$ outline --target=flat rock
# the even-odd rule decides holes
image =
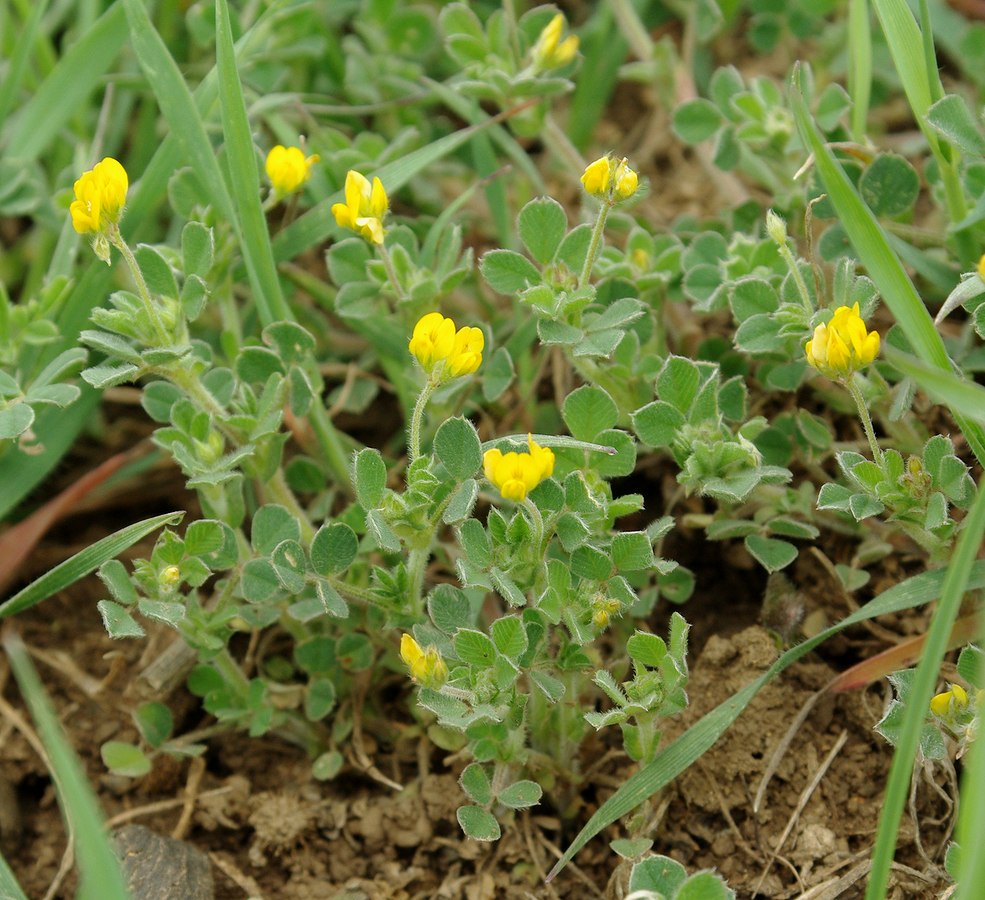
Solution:
[[[113,832],[113,840],[117,854],[121,861],[129,890],[133,896],[146,900],[214,900],[214,886],[210,862],[204,853],[184,841],[162,836],[141,825],[127,825]]]

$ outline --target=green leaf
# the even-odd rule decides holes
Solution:
[[[152,748],[158,748],[171,736],[173,729],[173,717],[169,708],[160,702],[146,702],[137,707],[134,713],[134,720],[141,735]]]
[[[459,782],[464,792],[473,802],[484,806],[490,803],[492,799],[491,783],[485,767],[477,763],[470,763],[463,771],[460,777]]]
[[[798,551],[796,546],[786,541],[753,534],[747,536],[744,540],[747,549],[753,557],[771,573],[778,571],[789,565],[797,558]]]
[[[962,96],[951,94],[943,97],[930,107],[927,114],[927,120],[936,131],[964,153],[977,157],[985,156],[985,141],[973,114]]]
[[[646,532],[639,531],[618,533],[613,537],[611,546],[612,562],[620,572],[648,570],[654,566],[654,556],[651,540]]]
[[[184,514],[180,512],[173,512],[138,522],[96,542],[53,568],[0,605],[0,618],[8,617],[33,606],[95,571],[100,566],[160,527],[177,524]]]
[[[258,554],[270,554],[278,544],[285,540],[300,541],[300,524],[290,511],[278,504],[268,504],[261,507],[254,515],[251,528],[251,544]]]
[[[541,273],[527,258],[513,251],[502,249],[497,249],[486,252],[480,260],[480,270],[487,283],[500,294],[512,295],[541,282]]]
[[[903,158],[892,154],[882,154],[876,158],[870,166],[865,169],[859,181],[859,193],[875,215],[894,217],[899,216],[911,209],[918,197],[920,188],[919,176],[914,168]]]
[[[124,605],[133,605],[137,603],[138,595],[124,564],[116,559],[111,559],[101,565],[97,571],[97,575],[110,592],[114,600]]]
[[[182,231],[181,242],[183,265],[186,276],[194,274],[204,278],[212,267],[214,248],[214,241],[212,229],[198,222],[188,221]]]
[[[328,576],[344,571],[355,559],[358,549],[358,538],[350,526],[339,521],[319,527],[311,543],[310,556],[312,567],[319,575]]]
[[[24,432],[33,424],[35,417],[34,410],[28,405],[24,403],[19,403],[4,409],[0,409],[0,440],[10,440],[16,438]]]
[[[145,633],[144,629],[138,624],[127,609],[114,601],[102,600],[97,603],[97,608],[102,618],[104,627],[111,639],[119,639],[133,637],[143,637]]]
[[[304,707],[305,718],[309,721],[314,722],[320,721],[330,714],[336,703],[336,690],[333,682],[327,678],[314,678],[308,684],[305,692]]]
[[[589,529],[582,519],[574,513],[566,512],[559,517],[555,526],[555,531],[564,549],[569,553],[585,542],[590,533]]]
[[[433,445],[435,455],[456,481],[463,481],[473,476],[482,467],[482,452],[478,434],[472,423],[461,417],[447,419],[439,428],[435,435]]]
[[[249,603],[263,603],[279,592],[281,588],[281,582],[274,567],[268,559],[250,559],[243,568],[240,586],[243,596]]]
[[[173,298],[178,298],[178,288],[174,273],[170,266],[158,250],[148,244],[139,244],[134,253],[141,272],[151,293],[160,297]]]
[[[496,657],[496,649],[489,637],[478,631],[470,629],[461,629],[454,636],[454,646],[456,654],[461,661],[468,664],[485,668],[493,665]]]
[[[666,898],[674,898],[687,879],[686,869],[677,861],[665,856],[653,856],[635,864],[632,869],[629,882],[629,891],[652,891]]]
[[[532,807],[538,804],[543,793],[539,784],[529,780],[522,780],[513,783],[497,794],[496,801],[512,809],[520,809]]]
[[[618,419],[618,408],[608,393],[602,388],[591,385],[582,385],[566,397],[562,409],[562,416],[573,437],[587,441],[595,441],[600,431],[614,427]]]
[[[779,305],[780,301],[776,291],[769,282],[755,277],[747,277],[740,280],[733,286],[730,296],[730,303],[734,316],[740,323],[757,314],[769,314],[775,312]]]
[[[527,650],[527,634],[518,616],[504,616],[493,623],[491,627],[492,639],[498,651],[513,660],[517,659]]]
[[[528,674],[531,680],[552,703],[559,702],[563,697],[565,693],[565,686],[561,681],[546,673],[537,671],[530,671]]]
[[[507,389],[515,377],[515,371],[512,358],[506,347],[499,347],[492,355],[483,368],[482,375],[482,387],[484,399],[489,402],[497,400]]]
[[[472,624],[474,619],[467,596],[462,590],[449,584],[438,584],[428,595],[427,603],[428,613],[435,627],[445,634],[452,635],[458,630],[467,628]]]
[[[662,400],[657,400],[641,408],[632,414],[632,423],[638,437],[643,443],[653,447],[670,447],[685,423],[685,418],[680,411],[670,404]]]
[[[294,540],[285,540],[278,544],[271,555],[271,563],[281,585],[288,594],[298,594],[304,589],[305,583],[306,561],[304,551],[300,543]]]
[[[354,455],[354,482],[357,500],[364,509],[369,510],[374,509],[380,506],[386,486],[387,473],[386,466],[380,453],[375,448],[365,448]]]
[[[494,841],[500,839],[501,833],[499,824],[493,815],[486,810],[477,806],[462,806],[457,809],[457,818],[462,830],[466,836],[475,840],[486,841]]]
[[[713,872],[707,871],[690,876],[675,896],[675,900],[734,900],[735,893],[729,889],[720,876]]]
[[[448,524],[460,523],[470,516],[478,495],[479,484],[475,479],[469,478],[464,481],[451,497],[442,516],[442,521]]]
[[[312,774],[314,778],[321,781],[330,780],[336,777],[343,767],[345,760],[342,754],[336,750],[332,750],[324,753],[317,757],[312,764]]]
[[[675,108],[672,120],[672,128],[675,134],[687,144],[696,144],[708,139],[715,133],[722,123],[722,115],[714,104],[707,100],[700,98],[683,103]]]
[[[663,639],[656,635],[644,632],[638,631],[627,640],[626,649],[630,657],[635,663],[656,669],[662,666],[667,655],[667,647]]]
[[[609,578],[612,572],[612,560],[607,554],[589,545],[581,545],[571,555],[571,571],[580,577],[596,581],[603,581]]]
[[[549,197],[541,197],[530,201],[521,209],[518,219],[518,229],[521,240],[532,257],[543,265],[551,262],[565,234],[567,227],[567,219],[563,207],[555,200]]]
[[[118,741],[107,741],[100,746],[100,753],[104,764],[115,774],[130,777],[140,777],[149,773],[151,769],[151,761],[140,748],[132,744]]]

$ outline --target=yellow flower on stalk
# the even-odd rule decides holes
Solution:
[[[582,183],[588,193],[600,199],[612,202],[627,199],[638,191],[638,174],[629,165],[625,158],[615,162],[606,156],[598,159],[587,166],[581,178]]]
[[[959,684],[952,684],[949,690],[935,695],[930,702],[931,713],[941,718],[952,718],[955,714],[963,711],[968,707],[969,699],[966,691]]]
[[[276,193],[283,197],[296,191],[306,183],[310,176],[313,165],[321,158],[317,155],[305,157],[303,151],[297,147],[285,147],[277,144],[268,153],[265,163],[265,171]]]
[[[379,178],[374,176],[372,183],[358,171],[348,170],[344,189],[345,203],[337,203],[332,206],[332,212],[339,226],[350,229],[375,244],[382,244],[384,240],[382,221],[388,209],[388,197]]]
[[[578,50],[579,44],[579,38],[575,35],[570,35],[561,42],[561,38],[566,22],[564,15],[558,12],[542,31],[539,36],[531,51],[534,69],[538,71],[544,71],[565,66],[573,60]]]
[[[548,448],[539,446],[528,433],[529,451],[521,453],[511,452],[504,454],[498,449],[494,448],[486,451],[483,458],[485,476],[500,492],[504,498],[522,502],[530,491],[553,473],[555,458],[553,452]]]
[[[125,204],[128,187],[128,176],[123,166],[114,158],[106,157],[81,176],[74,184],[75,199],[69,207],[73,226],[78,233],[104,235],[110,227],[117,224]]]
[[[436,690],[440,689],[448,679],[448,671],[447,666],[441,657],[437,649],[432,644],[425,651],[410,634],[404,633],[401,638],[400,653],[402,659],[409,668],[412,679],[422,686]]]
[[[416,324],[408,348],[427,374],[437,382],[474,373],[481,364],[484,345],[484,334],[479,328],[464,326],[456,331],[454,321],[436,312],[424,315]]]
[[[980,258],[977,267],[977,272],[980,278],[985,282],[985,253]]]
[[[846,381],[856,372],[873,361],[878,354],[880,343],[879,333],[868,331],[859,313],[859,305],[857,301],[852,307],[841,306],[836,309],[831,320],[816,327],[812,339],[805,343],[805,353],[808,363],[829,378]]]

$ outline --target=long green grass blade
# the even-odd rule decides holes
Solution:
[[[848,89],[852,99],[851,128],[853,140],[862,145],[865,141],[871,92],[872,70],[872,55],[870,13],[868,0],[849,0],[849,56]]]
[[[234,50],[227,0],[216,0],[216,49],[219,93],[225,146],[232,183],[236,185],[234,196],[242,250],[261,321],[265,325],[292,317],[280,287],[273,257],[267,225],[261,206],[257,156],[249,123]]]
[[[2,854],[0,854],[0,896],[6,900],[28,900],[28,899]]]
[[[0,618],[6,618],[34,606],[83,577],[93,572],[100,566],[160,527],[177,524],[183,518],[184,512],[173,512],[146,519],[124,528],[98,541],[56,566],[0,605]]]
[[[123,0],[131,32],[131,42],[148,82],[154,93],[161,111],[186,160],[192,167],[203,190],[207,192],[212,203],[218,213],[235,222],[234,206],[214,150],[206,132],[202,118],[180,70],[151,21],[145,6],[140,0]]]
[[[777,675],[826,640],[851,625],[877,616],[925,605],[940,596],[947,573],[939,569],[914,576],[884,592],[838,623],[805,642],[785,652],[765,673],[715,708],[665,749],[648,765],[632,776],[599,808],[565,852],[550,874],[551,879],[595,836],[610,824],[631,811],[682,772],[713,745],[745,708],[760,689]],[[966,583],[966,589],[985,587],[985,560],[974,564]]]
[[[961,854],[957,879],[958,888],[957,895],[958,900],[976,900],[981,894],[981,887],[985,882],[985,854],[977,852],[982,836],[985,832],[985,740],[981,739],[979,730],[979,737],[973,744],[969,754],[964,757],[964,774],[961,782],[960,801],[956,839],[960,846],[967,849]],[[985,645],[985,623],[978,636],[979,646]]]
[[[123,8],[116,2],[77,41],[70,45],[52,72],[46,77],[38,90],[13,118],[3,137],[4,156],[21,160],[33,160],[40,157],[69,121],[82,108],[104,74],[116,59],[127,38],[127,24]]]
[[[38,0],[32,8],[30,16],[19,31],[18,38],[3,80],[0,83],[0,123],[5,122],[16,99],[27,68],[28,59],[35,43],[44,14],[48,6],[48,0]]]
[[[953,555],[948,562],[940,600],[928,631],[922,657],[912,683],[887,783],[866,891],[866,900],[881,900],[885,895],[902,814],[907,798],[922,731],[952,627],[969,584],[976,558],[985,535],[985,479],[979,483],[977,495],[965,520]]]
[[[130,896],[120,866],[105,832],[103,820],[97,800],[88,782],[82,766],[62,732],[55,713],[20,638],[10,631],[2,641],[12,670],[34,721],[49,758],[63,813],[74,839],[81,884],[78,896],[92,900],[128,900]]]
[[[951,361],[929,313],[890,245],[876,218],[859,197],[854,187],[817,130],[804,101],[801,82],[801,73],[798,68],[793,74],[792,106],[802,139],[813,155],[816,169],[855,250],[917,355],[926,363],[948,372],[952,369]],[[956,415],[957,422],[980,463],[985,464],[985,428],[963,415]]]
[[[950,372],[929,365],[888,345],[884,350],[885,359],[906,376],[913,378],[917,385],[937,401],[948,406],[953,413],[961,415],[978,422],[985,423],[985,387],[960,377]]]

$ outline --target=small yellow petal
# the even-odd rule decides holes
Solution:
[[[601,157],[587,166],[580,179],[587,193],[600,198],[608,197],[611,173],[609,157]]]

